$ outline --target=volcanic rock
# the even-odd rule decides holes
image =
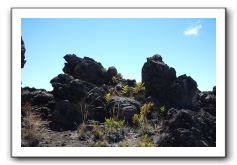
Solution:
[[[109,102],[108,101],[107,107],[107,111],[110,113],[109,116],[113,116],[121,120],[125,120],[125,122],[132,123],[132,118],[134,114],[138,114],[139,112],[140,107],[140,103],[137,101],[130,98],[125,97],[113,96]]]
[[[25,56],[25,51],[26,51],[24,42],[22,38],[21,39],[21,68],[23,68],[25,63],[26,63]]]
[[[199,109],[200,107],[198,100],[198,94],[199,90],[197,88],[197,84],[191,77],[184,75],[182,75],[177,78],[175,69],[171,67],[164,63],[161,56],[159,55],[154,55],[153,57],[147,58],[147,62],[143,65],[142,72],[142,82],[144,82],[146,89],[146,93],[147,95],[158,99],[161,103],[166,105],[167,107],[188,108],[195,110]]]
[[[101,65],[102,64],[97,62],[93,59],[88,57],[80,58],[73,54],[69,54],[64,57],[64,58],[66,61],[65,65],[63,69],[64,73],[68,74],[74,77],[75,78],[86,81],[92,83],[96,85],[101,85],[107,82],[107,74],[106,69]]]
[[[173,108],[168,111],[168,116],[166,120],[164,121],[163,126],[162,132],[157,141],[157,145],[163,147],[205,147],[210,146],[215,147],[216,143],[216,118],[208,113],[204,112],[205,111],[196,112],[189,110],[178,110]]]
[[[203,110],[215,116],[216,114],[216,96],[214,92],[202,92],[201,94],[200,92],[201,107]]]
[[[56,100],[68,100],[73,102],[77,102],[86,97],[88,93],[91,89],[95,87],[96,86],[92,84],[85,81],[79,80],[80,79],[75,79],[71,76],[66,74],[59,74],[59,75],[52,79],[50,82],[52,84],[53,88],[53,92],[52,92]]]
[[[35,111],[42,115],[42,116],[47,117],[49,114],[53,109],[55,104],[55,101],[53,96],[54,95],[49,92],[43,89],[39,89],[26,87],[21,89],[21,102],[22,106],[26,106],[24,105],[28,104],[31,106],[33,112],[34,111]],[[23,114],[24,116],[24,113]]]
[[[104,122],[106,113],[106,101],[104,97],[105,96],[105,92],[102,88],[96,87],[94,88],[88,92],[88,94],[86,98],[86,102],[89,107],[88,112],[88,120],[94,120],[102,122]]]
[[[55,109],[52,117],[52,121],[57,124],[58,127],[64,127],[62,128],[72,129],[72,130],[77,128],[77,127],[83,120],[82,110],[80,105],[75,103],[72,103],[67,100],[61,100],[56,102]]]

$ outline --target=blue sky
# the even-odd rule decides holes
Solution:
[[[52,86],[49,82],[52,78],[63,72],[64,62],[63,56],[67,54],[75,54],[80,57],[88,56],[93,58],[97,61],[101,62],[104,67],[115,66],[124,78],[136,79],[137,81],[141,81],[141,69],[147,58],[155,54],[159,54],[163,57],[163,61],[171,67],[176,69],[177,76],[184,74],[192,77],[197,82],[199,90],[211,90],[216,83],[216,20],[209,18],[197,18],[193,19],[177,18],[136,18],[118,18],[114,19],[104,18],[67,19],[57,18],[24,18],[21,25],[22,35],[26,49],[26,58],[27,62],[22,70],[22,86],[27,86],[52,90]]]

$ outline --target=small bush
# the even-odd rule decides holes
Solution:
[[[105,94],[104,99],[107,101],[105,102],[109,102],[110,101],[112,97],[111,93],[106,93],[108,94]]]
[[[136,84],[135,87],[132,88],[132,92],[134,95],[139,94],[144,94],[145,92],[145,88],[144,83],[139,82],[139,83]]]
[[[142,106],[141,106],[140,110],[140,114],[134,114],[133,119],[132,117],[133,122],[135,125],[139,125],[142,126],[146,121],[147,123],[147,114],[150,113],[150,112],[153,107],[153,103],[149,102],[150,103],[146,103]]]

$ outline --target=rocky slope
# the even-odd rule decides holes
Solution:
[[[161,147],[216,147],[216,88],[208,92],[202,92],[198,90],[196,81],[186,75],[176,76],[176,72],[174,68],[170,67],[165,63],[160,55],[155,55],[148,58],[142,68],[142,83],[138,83],[134,80],[123,79],[115,67],[104,68],[102,64],[89,57],[80,58],[73,54],[69,54],[64,57],[66,62],[62,73],[54,77],[50,82],[54,90],[50,91],[26,87],[22,88],[22,146],[100,146],[102,147],[107,146],[126,147],[130,146]],[[22,40],[22,69],[25,63],[24,56],[25,52],[24,43]]]

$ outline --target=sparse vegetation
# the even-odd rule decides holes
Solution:
[[[109,102],[112,97],[111,93],[107,93],[107,95],[106,93],[104,97],[107,103],[108,102]]]
[[[146,134],[140,139],[140,141],[138,143],[138,147],[155,147],[155,145],[151,138]]]
[[[24,121],[25,125],[23,135],[25,139],[26,139],[28,144],[26,145],[32,146],[36,146],[38,145],[38,141],[42,136],[41,131],[42,133],[43,129],[41,126],[41,121],[40,116],[35,113],[32,111],[32,107],[30,103],[26,103],[22,108],[23,113],[25,113]]]
[[[105,129],[109,132],[115,132],[119,130],[120,129],[124,128],[124,120],[116,120],[113,118],[107,118],[109,119],[105,119],[105,124],[104,122]]]
[[[104,141],[98,141],[94,143],[91,147],[106,147],[106,142]]]
[[[165,106],[161,106],[159,110],[159,115],[163,117],[166,116],[167,112],[167,110]]]

